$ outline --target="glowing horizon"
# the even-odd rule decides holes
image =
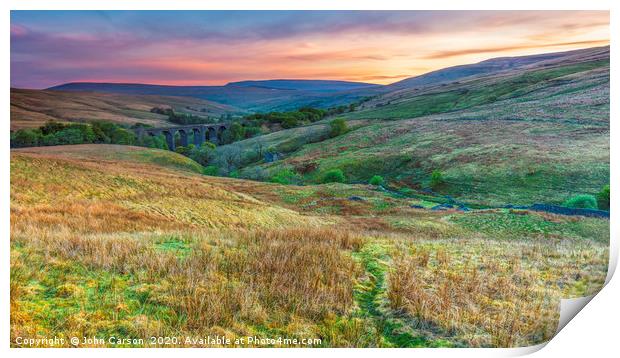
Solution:
[[[446,67],[477,62],[491,58],[565,51],[609,44],[609,11],[11,11],[11,86],[23,88],[45,88],[69,82],[106,82],[175,85],[219,85],[242,80],[290,79],[339,80],[386,84]]]

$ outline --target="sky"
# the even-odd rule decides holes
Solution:
[[[231,81],[273,79],[321,79],[344,80],[386,84],[449,66],[478,62],[490,58],[562,51],[609,44],[609,12],[605,11],[11,11],[11,86],[22,88],[44,88],[68,82],[107,82],[179,85],[223,85]]]

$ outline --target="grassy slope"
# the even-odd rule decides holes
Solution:
[[[506,346],[534,344],[548,339],[555,330],[559,297],[589,294],[599,289],[606,275],[608,220],[571,218],[523,212],[497,211],[466,213],[410,209],[409,204],[433,205],[415,200],[392,197],[364,185],[337,184],[297,187],[197,175],[197,164],[172,152],[102,144],[13,150],[11,157],[11,336],[121,336],[126,337],[224,335],[231,338],[252,335],[262,337],[321,338],[323,346]],[[352,195],[363,197],[360,202],[346,199]],[[184,341],[173,345],[195,345]]]
[[[165,116],[149,112],[155,106],[171,106],[176,110],[192,114],[217,116],[228,113],[237,113],[242,112],[233,107],[195,98],[185,97],[110,94],[89,92],[69,92],[38,90],[11,89],[11,129],[37,127],[49,120],[79,122],[99,120],[130,124],[140,122],[157,126],[170,125]],[[207,112],[199,112],[204,108]]]
[[[595,193],[609,181],[609,69],[608,60],[597,59],[587,62],[563,64],[552,68],[533,68],[528,71],[476,79],[421,91],[399,91],[370,101],[362,110],[345,116],[356,129],[342,136],[310,144],[301,142],[289,152],[285,160],[267,164],[256,163],[241,170],[242,174],[252,178],[258,167],[271,174],[285,168],[305,167],[312,162],[318,169],[303,176],[307,182],[317,182],[328,169],[341,168],[350,181],[366,181],[374,175],[382,175],[393,184],[420,188],[428,185],[430,173],[437,168],[445,174],[446,182],[438,191],[472,202],[489,205],[524,204],[535,202],[561,203],[569,196],[579,193]]]

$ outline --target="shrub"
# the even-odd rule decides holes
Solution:
[[[438,170],[434,170],[431,175],[430,182],[429,184],[431,188],[436,188],[440,186],[440,185],[444,183],[444,180],[442,172]]]
[[[372,185],[381,185],[384,183],[384,179],[383,177],[378,175],[375,175],[370,179],[369,184]]]
[[[596,199],[593,195],[585,194],[577,195],[565,201],[563,205],[570,208],[596,209],[598,208]]]
[[[602,188],[602,189],[597,195],[596,197],[598,206],[599,209],[604,210],[609,210],[610,208],[610,187],[611,186],[607,185]]]
[[[287,168],[279,171],[274,175],[271,177],[270,181],[275,183],[284,184],[286,185],[291,184],[299,180],[299,175],[294,172],[291,169]]]
[[[203,169],[203,173],[204,175],[215,176],[218,174],[218,167],[214,165],[209,165]]]
[[[330,122],[330,137],[335,137],[343,134],[347,132],[348,128],[346,122],[343,118],[337,118]]]
[[[345,182],[345,177],[343,172],[339,169],[334,169],[327,171],[324,175],[322,181],[322,183],[329,183],[336,182],[341,183]]]

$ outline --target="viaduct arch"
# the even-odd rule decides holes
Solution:
[[[180,145],[187,147],[190,143],[190,136],[193,137],[193,144],[196,146],[201,146],[206,140],[217,145],[221,143],[223,132],[230,127],[230,123],[220,123],[218,124],[201,124],[156,128],[137,128],[135,131],[136,135],[140,138],[146,135],[155,136],[164,135],[169,149],[172,151],[176,150],[175,137],[178,132],[180,136]]]

